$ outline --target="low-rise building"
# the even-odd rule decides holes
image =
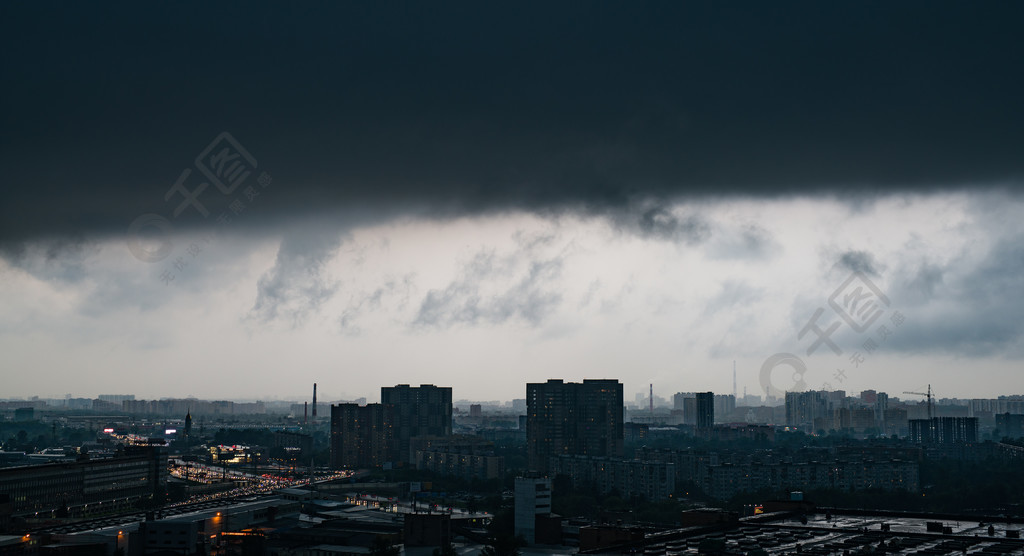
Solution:
[[[893,459],[882,461],[865,460],[793,463],[760,463],[712,465],[707,467],[707,477],[703,485],[705,492],[716,499],[728,499],[739,493],[767,490],[779,491],[788,490],[836,489],[846,491],[858,491],[871,490],[915,492],[919,490],[919,466],[917,462]]]
[[[161,497],[166,489],[167,479],[167,453],[164,445],[125,446],[111,457],[103,458],[81,457],[78,461],[0,468],[0,494],[9,495],[12,516],[57,513],[73,517],[127,509],[137,502]]]
[[[624,497],[640,497],[650,500],[668,499],[674,493],[676,476],[674,464],[662,461],[627,460],[628,459],[582,456],[565,456],[552,457],[549,466],[553,475],[564,475],[570,478],[575,488],[582,488],[586,485],[592,485],[601,493],[617,491]]]

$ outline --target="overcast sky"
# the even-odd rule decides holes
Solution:
[[[572,6],[513,4],[229,6],[0,4],[0,162],[4,195],[0,207],[0,397],[134,393],[138,397],[302,399],[318,381],[322,399],[378,398],[380,385],[432,383],[453,386],[456,399],[524,398],[524,383],[548,379],[620,378],[629,399],[652,383],[658,395],[697,390],[731,391],[734,360],[739,393],[802,388],[920,390],[930,383],[940,397],[985,397],[1024,392],[1024,107],[1020,3],[955,4],[953,3],[663,3]]]

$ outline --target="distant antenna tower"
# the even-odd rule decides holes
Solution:
[[[653,414],[653,385],[651,382],[650,386],[649,395],[649,409],[651,414]]]
[[[733,397],[736,398],[737,394],[736,370],[736,363],[734,359],[733,380]]]

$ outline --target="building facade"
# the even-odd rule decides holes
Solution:
[[[92,459],[85,457],[73,462],[14,467],[0,469],[0,493],[9,496],[13,516],[58,513],[71,517],[75,517],[128,509],[138,502],[157,499],[161,501],[167,485],[167,452],[164,445],[149,445],[127,446],[117,452],[113,457]]]
[[[469,435],[455,435],[446,437],[426,436],[416,437],[411,440],[412,461],[418,469],[428,470],[447,476],[452,476],[467,479],[479,479],[484,480],[498,478],[504,476],[504,457],[494,455],[494,443],[481,437]]]
[[[834,489],[846,491],[860,491],[869,490],[917,492],[919,488],[919,463],[894,459],[885,461],[873,461],[869,460],[765,464],[758,463],[746,464],[728,464],[708,466],[704,480],[703,488],[708,495],[717,499],[729,499],[741,493],[768,490],[778,491],[797,489]]]
[[[718,422],[724,422],[735,412],[736,404],[736,396],[729,394],[725,395],[714,395],[714,415]]]
[[[410,462],[410,439],[420,436],[447,436],[452,434],[452,388],[429,385],[422,385],[418,387],[403,384],[392,387],[381,387],[381,404],[393,406],[394,439],[397,461]]]
[[[279,448],[295,448],[299,450],[304,454],[311,454],[313,447],[313,437],[308,434],[286,431],[275,431],[273,434],[273,446]]]
[[[715,395],[711,392],[696,393],[696,418],[695,427],[699,430],[707,430],[712,428],[714,423],[715,410]]]
[[[996,427],[1002,436],[1012,438],[1021,438],[1024,434],[1024,414],[1001,413],[995,416]]]
[[[463,479],[477,479],[481,480],[500,479],[504,474],[504,457],[488,454],[461,453],[457,451],[417,451],[415,462],[417,468],[434,472],[446,476],[457,477]]]
[[[362,406],[352,403],[344,403],[331,406],[331,467],[338,468],[382,467],[386,463],[394,461],[396,457],[392,408],[382,404],[369,404]]]
[[[821,427],[827,421],[829,425],[832,420],[831,406],[826,392],[816,391],[806,392],[786,392],[785,397],[786,426],[814,431],[824,427],[826,431],[829,426]]]
[[[563,475],[569,477],[575,489],[583,489],[591,486],[604,495],[616,490],[622,497],[629,498],[639,497],[648,500],[664,500],[670,498],[675,490],[676,471],[672,462],[656,461],[630,460],[615,458],[564,455],[552,457],[549,467],[551,475]]]
[[[934,417],[930,419],[909,419],[910,441],[921,444],[956,444],[977,442],[978,436],[978,419],[974,417]]]
[[[599,457],[621,457],[623,452],[623,385],[616,380],[585,380],[581,383],[567,383],[557,379],[552,379],[544,383],[527,383],[527,447],[530,469],[539,472],[547,472],[551,457],[563,455],[585,455]]]
[[[546,515],[551,513],[552,482],[550,478],[533,476],[515,478],[514,495],[514,532],[516,536],[522,536],[528,544],[532,545],[536,543],[537,522],[538,516]]]

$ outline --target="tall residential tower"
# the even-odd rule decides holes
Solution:
[[[448,436],[452,434],[452,387],[440,387],[428,384],[415,387],[404,384],[391,387],[381,387],[381,403],[393,407],[395,454],[396,461],[405,462],[411,461],[410,448],[410,439],[419,436]]]
[[[558,379],[552,379],[544,383],[527,383],[527,444],[530,470],[546,473],[549,467],[549,457],[562,455],[578,455],[618,457],[623,456],[623,385],[616,380],[585,380],[581,383],[566,383]]]

